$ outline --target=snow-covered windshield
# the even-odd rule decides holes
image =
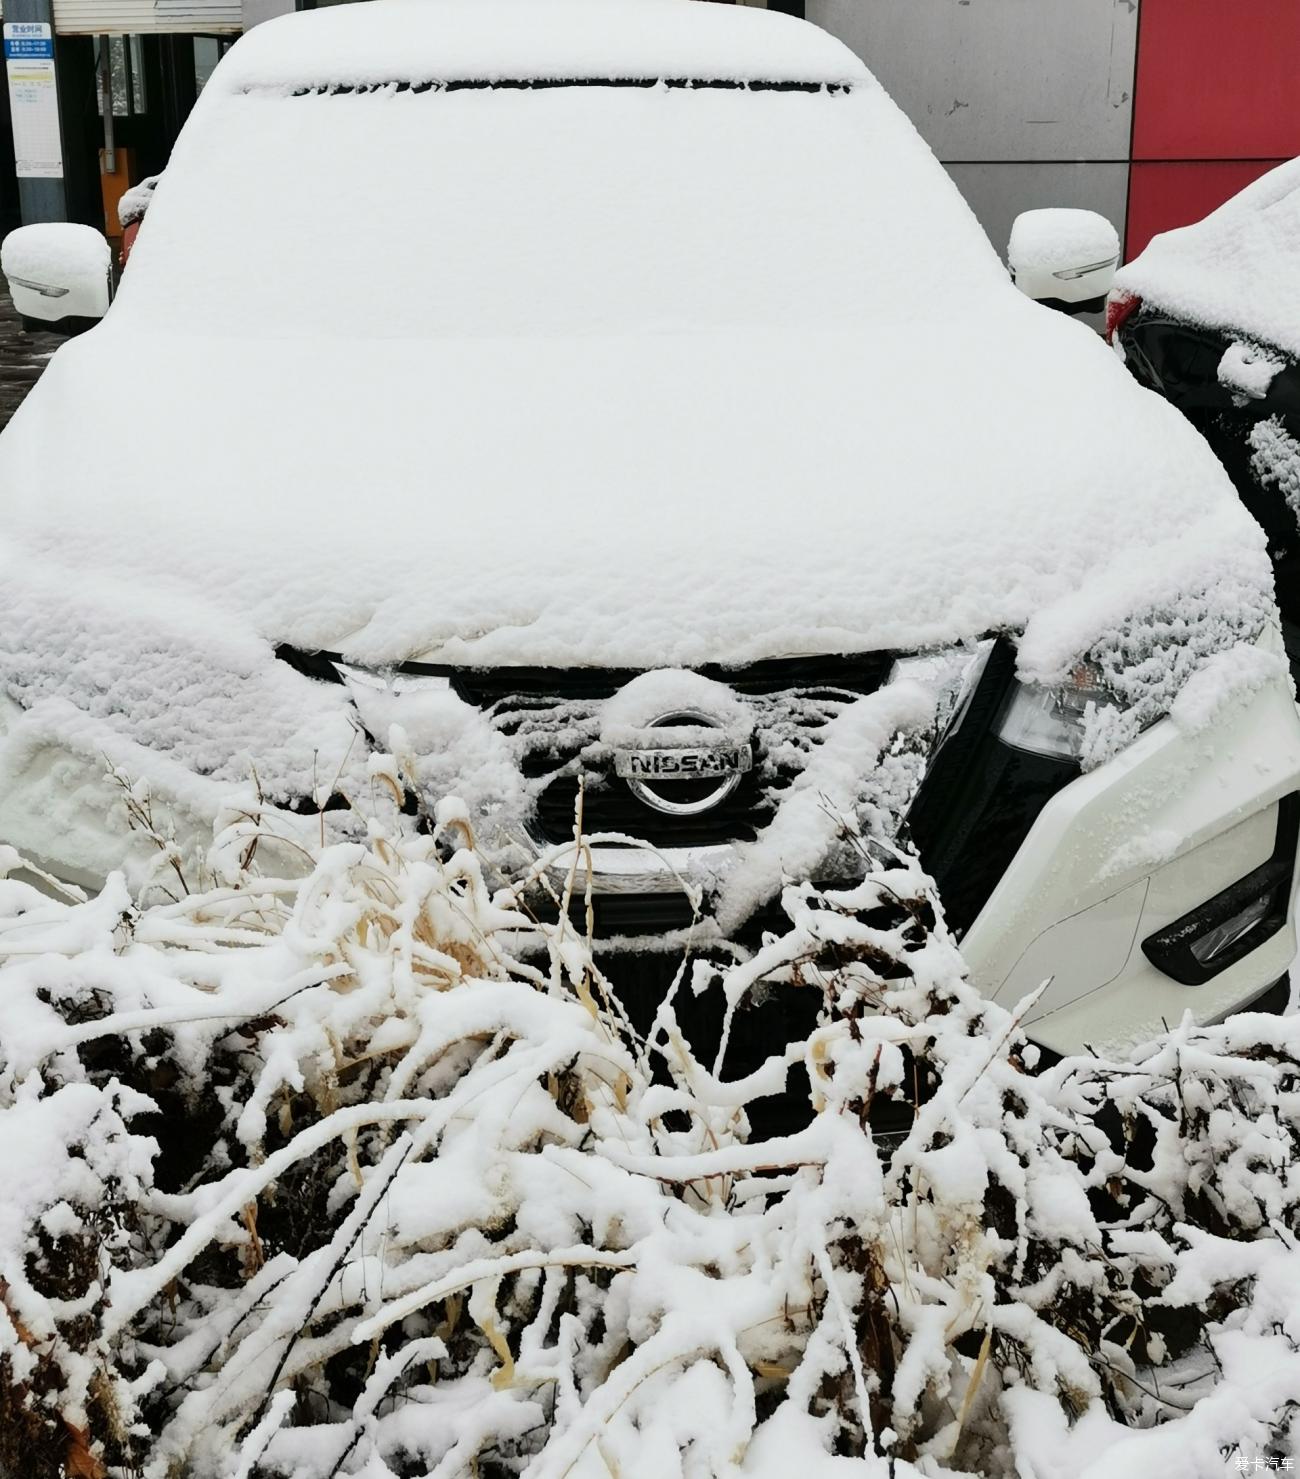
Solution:
[[[166,331],[260,336],[413,337],[699,331],[721,326],[828,325],[973,306],[984,299],[1000,273],[988,242],[942,170],[878,86],[696,86],[679,84],[419,87],[398,83],[360,90],[250,88],[203,99],[160,184],[114,316]]]

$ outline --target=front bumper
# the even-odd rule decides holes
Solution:
[[[1188,729],[1173,719],[1161,720],[1105,765],[1072,780],[1048,799],[960,941],[975,985],[1010,1010],[1039,991],[1021,1019],[1033,1039],[1057,1053],[1120,1051],[1191,1015],[1204,1024],[1248,1006],[1287,971],[1297,951],[1294,893],[1296,811],[1300,805],[1300,719],[1289,683],[1280,668],[1275,678],[1245,698],[1238,698],[1208,728]],[[731,862],[730,847],[644,849],[596,846],[591,852],[591,888],[598,933],[605,938],[684,928],[692,923],[691,893],[706,901]],[[1185,970],[1162,941],[1181,925],[1189,949],[1197,932],[1221,929],[1257,898],[1261,903],[1256,922],[1207,959],[1202,970]],[[588,886],[586,859],[568,853],[543,866],[549,888],[560,897],[568,884],[579,900]],[[1260,645],[1281,651],[1276,634],[1269,632]],[[749,923],[750,932],[776,920],[760,918]]]
[[[1207,728],[1188,732],[1172,719],[1162,720],[1105,765],[1073,782],[1049,801],[961,944],[974,981],[983,992],[1011,1009],[1039,987],[1046,987],[1022,1020],[1031,1037],[1057,1053],[1120,1050],[1178,1023],[1188,1011],[1201,1024],[1245,1007],[1287,971],[1296,954],[1294,883],[1287,889],[1285,917],[1257,946],[1197,985],[1178,981],[1151,961],[1143,945],[1277,858],[1280,835],[1286,840],[1282,804],[1300,788],[1300,721],[1288,680],[1281,674]]]
[[[1210,727],[1193,731],[1163,719],[1103,766],[1059,784],[1014,838],[967,917],[954,917],[973,979],[985,994],[1010,1007],[1043,988],[1022,1021],[1033,1038],[1059,1053],[1124,1047],[1191,1013],[1206,1022],[1247,1005],[1287,970],[1297,950],[1294,907],[1288,886],[1284,916],[1243,953],[1197,985],[1176,980],[1143,950],[1156,936],[1269,865],[1277,872],[1282,801],[1300,790],[1300,723],[1289,684],[1279,667],[1277,677],[1235,704]],[[122,862],[123,828],[112,816],[114,788],[103,779],[106,757],[132,774],[146,752],[136,745],[116,758],[111,745],[124,743],[99,727],[81,733],[64,712],[25,714],[11,707],[0,744],[0,836],[55,873],[87,884]],[[578,855],[515,829],[516,864],[531,857],[539,884],[558,900],[569,890],[580,917],[589,886],[600,939],[673,946],[688,929],[696,945],[720,939],[755,941],[762,927],[780,925],[772,899],[737,928],[710,920],[708,905],[734,870],[737,852],[729,844],[659,847],[596,844]],[[154,754],[148,778],[155,798],[176,825],[180,849],[202,852],[230,789]],[[307,842],[317,836],[316,818],[285,818],[285,826],[305,828]]]

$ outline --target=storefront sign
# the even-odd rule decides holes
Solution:
[[[63,167],[52,28],[49,23],[27,22],[6,22],[3,27],[4,47],[10,99],[16,167],[18,178],[62,178]]]

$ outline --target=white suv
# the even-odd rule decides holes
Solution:
[[[272,829],[347,828],[346,799],[376,785],[369,754],[393,749],[416,781],[413,806],[454,791],[471,806],[479,844],[508,870],[567,871],[580,791],[599,930],[629,946],[756,939],[785,878],[850,879],[873,835],[915,841],[982,989],[1010,1003],[1050,979],[1028,1021],[1053,1049],[1131,1040],[1190,1010],[1208,1020],[1255,999],[1292,959],[1300,729],[1280,651],[1264,544],[1206,446],[1176,412],[1133,385],[1096,336],[1020,296],[948,178],[876,82],[838,41],[779,12],[669,0],[390,0],[292,15],[256,28],[222,61],[182,133],[105,322],[63,348],[0,441],[4,576],[0,584],[0,836],[72,878],[143,863],[125,835],[122,778],[195,850],[253,774]],[[21,260],[48,316],[66,284],[103,292],[102,248],[49,227]]]

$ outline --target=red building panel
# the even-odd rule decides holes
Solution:
[[[1199,220],[1281,161],[1240,161],[1133,163],[1130,173],[1125,256],[1131,260],[1158,233]]]
[[[1300,155],[1300,0],[1141,0],[1135,94],[1133,158],[1141,160],[1209,159],[1214,160],[1278,159]]]

